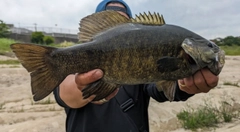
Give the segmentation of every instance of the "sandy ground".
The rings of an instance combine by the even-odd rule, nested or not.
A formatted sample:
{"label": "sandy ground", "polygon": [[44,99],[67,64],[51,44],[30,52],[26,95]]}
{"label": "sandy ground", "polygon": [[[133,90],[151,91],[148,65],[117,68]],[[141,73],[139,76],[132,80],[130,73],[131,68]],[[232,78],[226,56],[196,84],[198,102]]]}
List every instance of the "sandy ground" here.
{"label": "sandy ground", "polygon": [[[65,115],[63,109],[56,104],[54,100],[53,95],[51,95],[44,100],[36,103],[32,100],[30,88],[30,80],[29,75],[23,67],[19,66],[0,65],[0,132],[65,132]],[[149,108],[150,126],[151,132],[186,132],[190,131],[182,128],[179,121],[177,120],[176,116],[181,110],[190,106],[194,108],[204,103],[204,99],[211,103],[218,105],[220,100],[224,99],[229,101],[232,97],[238,102],[240,102],[240,88],[235,86],[222,85],[225,82],[238,83],[240,86],[240,56],[226,56],[226,62],[225,66],[220,76],[220,81],[217,87],[206,94],[199,94],[192,97],[184,102],[172,102],[158,103],[153,100],[152,99]],[[236,119],[230,123],[223,123],[219,125],[219,127],[215,128],[214,131],[219,132],[239,132],[240,128],[240,119]],[[0,60],[12,59],[10,57],[0,56]]]}

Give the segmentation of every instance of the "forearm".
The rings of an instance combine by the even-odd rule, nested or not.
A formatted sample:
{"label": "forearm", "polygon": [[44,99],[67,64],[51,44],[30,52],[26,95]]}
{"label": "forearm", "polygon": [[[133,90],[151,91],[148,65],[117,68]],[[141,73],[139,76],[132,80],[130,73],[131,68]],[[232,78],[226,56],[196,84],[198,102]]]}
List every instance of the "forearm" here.
{"label": "forearm", "polygon": [[[159,102],[163,102],[168,101],[168,100],[165,95],[163,91],[158,91],[155,84],[147,84],[146,86],[145,84],[144,90],[149,96],[153,98]],[[188,99],[190,97],[194,95],[188,94],[185,92],[180,90],[178,86],[177,86],[175,91],[174,100],[175,101],[184,101]]]}

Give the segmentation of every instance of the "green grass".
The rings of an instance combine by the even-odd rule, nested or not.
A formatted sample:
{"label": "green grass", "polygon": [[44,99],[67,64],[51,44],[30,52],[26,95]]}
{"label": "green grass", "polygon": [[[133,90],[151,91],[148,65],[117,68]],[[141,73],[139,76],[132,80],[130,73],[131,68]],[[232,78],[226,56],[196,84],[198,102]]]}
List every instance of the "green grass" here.
{"label": "green grass", "polygon": [[220,103],[220,107],[213,106],[214,103],[208,103],[208,105],[205,101],[205,105],[199,106],[199,107],[194,109],[188,106],[188,108],[183,110],[179,113],[177,114],[177,118],[181,121],[182,125],[185,129],[189,129],[194,131],[200,128],[203,129],[210,129],[214,127],[217,127],[218,123],[225,122],[231,122],[234,118],[238,118],[239,116],[239,111],[240,111],[237,105],[240,105],[234,99],[228,98],[227,97],[228,101],[226,101],[223,99]]}
{"label": "green grass", "polygon": [[[10,39],[4,38],[0,38],[0,55],[4,55],[8,52],[11,52],[10,45],[17,42],[17,41]],[[65,41],[66,42],[63,42],[59,44],[51,44],[48,46],[59,47],[66,47],[74,45],[74,44],[73,42],[69,42]]]}
{"label": "green grass", "polygon": [[0,60],[0,64],[14,65],[20,64],[21,63],[17,60]]}
{"label": "green grass", "polygon": [[235,46],[220,46],[220,48],[224,50],[226,55],[240,55],[240,46],[239,46],[233,45]]}
{"label": "green grass", "polygon": [[234,83],[230,82],[224,82],[223,85],[228,85],[233,86],[240,87],[238,84],[238,82]]}
{"label": "green grass", "polygon": [[1,102],[3,103],[0,103],[0,110],[4,108],[3,107],[5,104],[5,102]]}
{"label": "green grass", "polygon": [[10,46],[11,44],[16,43],[16,41],[11,39],[4,38],[0,38],[0,55],[4,55],[6,52],[10,52],[11,51]]}
{"label": "green grass", "polygon": [[182,121],[182,124],[185,129],[188,129],[195,130],[199,128],[210,127],[215,127],[218,122],[219,118],[218,120],[219,117],[215,110],[212,108],[207,107],[209,106],[203,106],[196,109],[184,110],[178,114],[177,113],[177,118]]}

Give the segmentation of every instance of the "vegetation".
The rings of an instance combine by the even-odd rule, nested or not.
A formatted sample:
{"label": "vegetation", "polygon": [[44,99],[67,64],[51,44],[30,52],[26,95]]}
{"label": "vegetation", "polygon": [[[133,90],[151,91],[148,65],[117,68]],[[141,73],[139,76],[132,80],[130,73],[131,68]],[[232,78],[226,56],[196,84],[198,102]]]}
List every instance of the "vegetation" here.
{"label": "vegetation", "polygon": [[43,44],[44,42],[44,34],[41,32],[33,32],[31,35],[31,41],[32,43]]}
{"label": "vegetation", "polygon": [[184,110],[181,112],[177,114],[177,118],[182,121],[182,124],[185,129],[188,129],[195,130],[199,128],[210,127],[215,127],[218,122],[218,115],[214,109],[207,106],[203,106],[201,107],[196,109]]}
{"label": "vegetation", "polygon": [[0,38],[4,38],[8,37],[8,36],[10,33],[9,27],[1,20],[0,21]]}
{"label": "vegetation", "polygon": [[216,38],[212,40],[211,41],[215,42],[217,45],[221,47],[221,49],[223,49],[225,51],[226,55],[240,55],[240,37],[226,36],[228,37],[222,38]]}
{"label": "vegetation", "polygon": [[232,46],[220,46],[220,48],[224,50],[226,55],[240,55],[240,46],[234,45]]}
{"label": "vegetation", "polygon": [[67,47],[74,45],[76,43],[70,42],[65,41],[59,44],[51,44],[48,46],[56,47],[60,48]]}
{"label": "vegetation", "polygon": [[1,102],[3,103],[0,103],[0,110],[4,108],[3,107],[5,104],[5,102]]}
{"label": "vegetation", "polygon": [[51,36],[44,36],[44,39],[43,37],[44,43],[47,45],[55,43],[54,42],[54,38]]}
{"label": "vegetation", "polygon": [[0,60],[0,64],[14,65],[19,64],[21,63],[17,60]]}
{"label": "vegetation", "polygon": [[238,82],[234,83],[230,82],[224,82],[223,85],[228,85],[233,86],[240,87],[238,84]]}
{"label": "vegetation", "polygon": [[54,38],[51,36],[46,36],[41,32],[33,32],[31,36],[31,41],[32,43],[43,44],[50,45],[48,44],[53,44],[54,42]]}
{"label": "vegetation", "polygon": [[190,108],[183,110],[179,113],[177,114],[177,118],[181,121],[182,125],[185,129],[198,130],[196,129],[202,128],[200,129],[216,127],[218,123],[225,122],[230,122],[234,119],[232,118],[238,118],[240,110],[236,107],[239,105],[233,98],[226,98],[228,99],[223,99],[220,103],[220,107],[213,106],[214,103],[206,103],[207,101],[206,102],[205,100],[205,104],[199,107],[194,109],[190,107]]}
{"label": "vegetation", "polygon": [[11,44],[17,42],[15,40],[4,38],[0,38],[0,55],[5,55],[6,53],[11,51],[10,46]]}
{"label": "vegetation", "polygon": [[240,37],[228,36],[224,38],[217,38],[210,41],[212,41],[216,43],[217,45],[222,46],[231,46],[235,45],[240,46]]}

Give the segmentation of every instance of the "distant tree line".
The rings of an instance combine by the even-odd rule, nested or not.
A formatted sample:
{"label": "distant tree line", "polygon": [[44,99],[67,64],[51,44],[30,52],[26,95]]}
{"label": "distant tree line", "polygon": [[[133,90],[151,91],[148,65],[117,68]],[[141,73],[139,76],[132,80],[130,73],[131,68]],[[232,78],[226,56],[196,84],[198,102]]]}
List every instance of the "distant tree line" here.
{"label": "distant tree line", "polygon": [[231,46],[235,45],[240,46],[240,36],[236,37],[232,36],[228,36],[224,38],[217,38],[210,41],[212,41],[216,43],[217,45],[222,46]]}
{"label": "distant tree line", "polygon": [[47,45],[55,43],[54,42],[54,38],[53,37],[44,35],[42,32],[33,32],[31,35],[31,41],[32,43],[43,44],[47,44]]}
{"label": "distant tree line", "polygon": [[[33,43],[44,44],[48,44],[46,45],[54,43],[54,38],[50,36],[46,36],[41,32],[33,32],[31,35],[31,42]],[[9,28],[6,23],[4,23],[1,19],[0,22],[0,38],[8,38],[11,33],[10,29]]]}
{"label": "distant tree line", "polygon": [[10,32],[9,28],[1,19],[0,22],[0,38],[5,38],[9,36]]}

